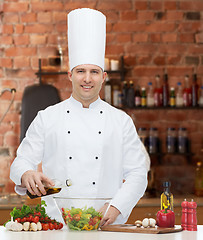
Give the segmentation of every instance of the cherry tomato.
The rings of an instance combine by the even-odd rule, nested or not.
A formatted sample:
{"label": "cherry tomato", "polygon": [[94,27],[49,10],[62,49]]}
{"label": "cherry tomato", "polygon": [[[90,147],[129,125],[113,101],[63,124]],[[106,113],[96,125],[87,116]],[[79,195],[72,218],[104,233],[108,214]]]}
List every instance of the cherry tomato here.
{"label": "cherry tomato", "polygon": [[59,229],[59,226],[55,221],[54,225],[54,229],[57,230]]}
{"label": "cherry tomato", "polygon": [[27,220],[26,216],[25,218],[24,216],[21,220],[21,223],[28,221]]}
{"label": "cherry tomato", "polygon": [[62,229],[63,227],[63,223],[59,223],[58,225],[59,229]]}
{"label": "cherry tomato", "polygon": [[52,220],[48,217],[45,217],[44,220],[46,223],[50,223],[51,221]]}
{"label": "cherry tomato", "polygon": [[31,216],[30,214],[26,219],[27,222],[32,222],[33,218],[32,214]]}
{"label": "cherry tomato", "polygon": [[49,223],[49,229],[52,230],[54,229],[54,224],[53,223]]}
{"label": "cherry tomato", "polygon": [[42,223],[42,230],[47,231],[49,228],[49,224],[48,223],[44,223],[43,225]]}
{"label": "cherry tomato", "polygon": [[15,220],[19,221],[17,222],[20,223],[21,222],[21,218],[16,218]]}
{"label": "cherry tomato", "polygon": [[39,212],[35,212],[35,217],[36,215],[40,217],[41,215],[41,213]]}
{"label": "cherry tomato", "polygon": [[32,222],[36,223],[39,222],[39,216],[35,216],[32,220]]}

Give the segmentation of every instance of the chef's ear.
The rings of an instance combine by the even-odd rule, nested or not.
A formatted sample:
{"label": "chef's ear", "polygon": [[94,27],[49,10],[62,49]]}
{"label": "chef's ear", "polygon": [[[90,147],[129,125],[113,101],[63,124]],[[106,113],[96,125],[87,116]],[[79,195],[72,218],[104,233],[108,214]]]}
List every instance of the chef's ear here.
{"label": "chef's ear", "polygon": [[72,72],[70,71],[68,71],[68,77],[71,82],[72,82]]}
{"label": "chef's ear", "polygon": [[103,72],[103,82],[105,82],[107,76],[107,72]]}

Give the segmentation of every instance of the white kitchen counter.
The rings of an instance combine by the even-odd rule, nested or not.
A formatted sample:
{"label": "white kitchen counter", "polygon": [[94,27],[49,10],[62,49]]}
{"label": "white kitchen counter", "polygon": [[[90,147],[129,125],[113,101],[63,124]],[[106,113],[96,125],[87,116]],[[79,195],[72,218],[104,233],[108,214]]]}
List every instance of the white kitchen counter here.
{"label": "white kitchen counter", "polygon": [[162,234],[153,234],[133,233],[129,233],[107,232],[98,231],[92,232],[79,232],[75,231],[70,233],[67,228],[60,230],[53,230],[33,232],[14,232],[8,231],[2,226],[0,226],[0,240],[28,240],[26,239],[33,240],[47,240],[45,239],[52,240],[124,240],[122,239],[129,240],[166,240],[203,240],[203,225],[198,225],[198,231],[183,231],[174,233]]}

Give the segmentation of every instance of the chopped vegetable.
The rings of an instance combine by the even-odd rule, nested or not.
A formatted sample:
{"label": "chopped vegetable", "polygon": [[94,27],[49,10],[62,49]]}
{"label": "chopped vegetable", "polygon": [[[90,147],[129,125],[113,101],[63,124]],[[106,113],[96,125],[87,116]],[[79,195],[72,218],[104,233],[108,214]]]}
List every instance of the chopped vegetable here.
{"label": "chopped vegetable", "polygon": [[68,225],[70,229],[75,230],[81,231],[82,230],[97,230],[102,217],[102,215],[101,213],[96,211],[93,207],[81,209],[82,208],[73,208],[73,207],[70,209],[66,208],[62,208],[62,212],[64,220]]}

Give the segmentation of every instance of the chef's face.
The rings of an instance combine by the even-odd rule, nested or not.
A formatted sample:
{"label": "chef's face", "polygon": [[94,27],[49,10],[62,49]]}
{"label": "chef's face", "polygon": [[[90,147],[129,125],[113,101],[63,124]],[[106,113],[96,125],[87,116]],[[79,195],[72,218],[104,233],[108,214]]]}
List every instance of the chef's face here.
{"label": "chef's face", "polygon": [[70,81],[72,81],[72,96],[77,100],[82,103],[84,107],[88,108],[91,103],[98,99],[100,90],[101,90],[102,85],[106,77],[106,72],[103,72],[101,68],[95,65],[87,64],[83,64],[85,65],[80,65],[75,67],[72,71],[68,73]]}

